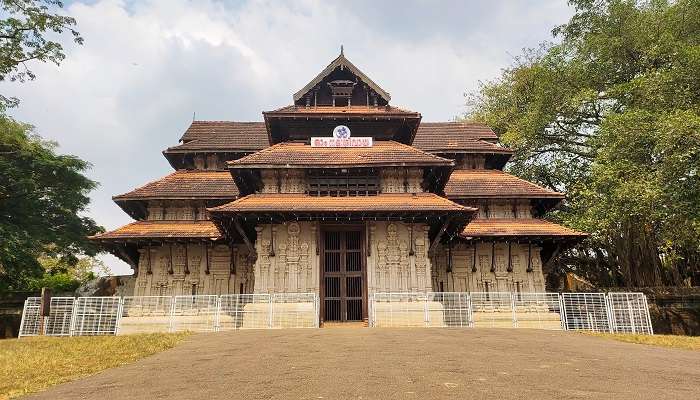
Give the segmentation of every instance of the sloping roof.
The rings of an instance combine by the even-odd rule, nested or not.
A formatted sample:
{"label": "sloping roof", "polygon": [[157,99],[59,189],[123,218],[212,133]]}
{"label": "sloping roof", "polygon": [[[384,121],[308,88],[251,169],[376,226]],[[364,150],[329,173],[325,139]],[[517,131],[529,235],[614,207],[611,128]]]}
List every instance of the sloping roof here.
{"label": "sloping roof", "polygon": [[184,142],[196,139],[215,137],[224,137],[230,147],[234,148],[263,148],[268,145],[266,128],[264,122],[248,122],[226,121],[193,121],[180,140]]}
{"label": "sloping roof", "polygon": [[537,219],[516,219],[476,218],[467,225],[460,236],[465,238],[484,237],[528,236],[547,237],[583,237],[588,235],[568,228],[545,220]]}
{"label": "sloping roof", "polygon": [[307,92],[329,75],[338,67],[346,68],[368,85],[387,102],[389,102],[391,98],[390,94],[380,87],[361,71],[345,57],[341,50],[341,54],[335,59],[322,71],[303,88],[293,95],[293,99],[295,102],[302,98]]}
{"label": "sloping roof", "polygon": [[473,212],[477,209],[463,206],[432,193],[398,193],[396,194],[381,194],[374,196],[333,197],[327,196],[311,196],[304,194],[252,194],[221,206],[209,209],[212,212],[255,213],[266,212],[286,212],[293,213],[334,212],[340,213],[355,212],[411,212],[448,211],[456,211]]}
{"label": "sloping roof", "polygon": [[283,107],[271,111],[267,111],[262,114],[266,115],[285,116],[285,115],[296,116],[300,114],[325,116],[356,115],[368,115],[383,116],[387,117],[392,116],[420,118],[420,113],[389,105],[374,107],[368,107],[364,105],[342,106],[322,106],[308,107],[302,106],[290,105]]}
{"label": "sloping roof", "polygon": [[433,155],[410,146],[393,141],[375,141],[372,147],[346,148],[335,148],[313,147],[305,143],[293,142],[283,142],[237,160],[228,162],[229,167],[261,168],[275,166],[284,166],[289,168],[310,166],[323,167],[333,167],[392,166],[430,166],[434,165],[447,166],[453,165],[453,161]]}
{"label": "sloping roof", "polygon": [[221,233],[214,223],[206,220],[200,221],[137,221],[108,232],[90,237],[90,239],[99,241],[104,240],[153,239],[206,239],[215,240],[221,238]]}
{"label": "sloping roof", "polygon": [[445,193],[448,198],[489,198],[493,197],[502,198],[555,198],[559,199],[564,198],[564,194],[547,189],[499,170],[492,170],[471,169],[467,170],[454,170],[451,175],[445,187]]}
{"label": "sloping roof", "polygon": [[113,197],[114,201],[157,199],[193,199],[197,198],[214,199],[233,199],[238,196],[239,192],[229,172],[225,171],[179,170],[155,181],[146,184],[130,192]]}
{"label": "sloping roof", "polygon": [[459,121],[461,122],[422,122],[419,126],[413,142],[414,146],[426,151],[453,151],[471,147],[475,145],[472,141],[479,140],[494,141],[498,140],[498,136],[487,125],[479,123]]}
{"label": "sloping roof", "polygon": [[[430,149],[425,149],[425,143],[420,148],[426,151],[439,154],[460,153],[492,154],[498,154],[511,155],[515,152],[507,148],[501,146],[497,144],[488,142],[480,139],[476,140],[467,139],[461,140],[461,139],[453,142],[452,147],[446,148],[438,148],[443,147],[438,144],[430,144],[434,147]],[[413,146],[420,147],[415,145],[415,139]]]}
{"label": "sloping roof", "polygon": [[205,153],[210,152],[252,152],[260,150],[270,146],[265,132],[264,137],[260,136],[245,138],[239,135],[224,134],[214,136],[198,138],[176,146],[169,147],[163,152],[166,156],[171,154],[201,152]]}

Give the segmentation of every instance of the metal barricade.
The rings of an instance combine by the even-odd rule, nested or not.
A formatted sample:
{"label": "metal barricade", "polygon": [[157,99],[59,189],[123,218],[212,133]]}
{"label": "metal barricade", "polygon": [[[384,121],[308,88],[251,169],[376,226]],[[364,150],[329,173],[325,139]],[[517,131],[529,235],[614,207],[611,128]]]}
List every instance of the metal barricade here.
{"label": "metal barricade", "polygon": [[426,297],[425,318],[425,327],[470,327],[473,323],[471,310],[470,295],[463,292],[429,292]]}
{"label": "metal barricade", "polygon": [[185,295],[181,296],[174,296],[172,303],[170,323],[170,332],[182,331],[205,332],[211,332],[216,330],[218,324],[219,308],[218,296],[214,295]]}
{"label": "metal barricade", "polygon": [[42,334],[41,329],[41,318],[40,313],[41,297],[28,297],[25,301],[18,334],[18,338],[29,336],[36,336]]}
{"label": "metal barricade", "polygon": [[515,312],[512,299],[510,292],[470,292],[473,320],[472,326],[477,327],[504,328],[509,328],[516,327],[515,318]]}
{"label": "metal barricade", "polygon": [[610,317],[606,297],[604,293],[562,293],[565,317],[566,330],[584,330],[596,332],[611,332]]}
{"label": "metal barricade", "polygon": [[121,302],[119,297],[80,297],[76,299],[73,315],[71,331],[71,336],[116,335],[118,322],[120,314]]}
{"label": "metal barricade", "polygon": [[633,293],[623,292],[621,293],[608,293],[607,298],[610,318],[611,330],[616,333],[647,334],[653,334],[653,329],[651,323],[646,296],[642,293]]}
{"label": "metal barricade", "polygon": [[49,336],[70,336],[72,320],[75,306],[75,297],[52,297],[50,301],[50,309],[49,316],[45,318],[44,325],[44,335]]}
{"label": "metal barricade", "polygon": [[561,296],[557,293],[523,293],[517,292],[512,294],[515,325],[519,328],[529,328],[559,330],[565,329],[564,316],[561,303]]}
{"label": "metal barricade", "polygon": [[[137,333],[187,331],[206,332],[241,329],[306,328],[319,327],[319,296],[314,293],[284,293],[280,294],[249,294],[182,296],[80,297],[55,297],[51,299],[49,317],[40,317],[41,298],[31,296],[25,302],[19,333],[20,337],[41,335],[58,336],[107,335]],[[640,293],[565,293],[455,292],[373,293],[370,304],[370,325],[378,327],[494,327],[580,330],[640,334],[653,334],[646,296]]]}
{"label": "metal barricade", "polygon": [[126,296],[122,298],[122,313],[119,319],[118,334],[165,332],[170,332],[170,322],[173,304],[173,297],[169,296]]}
{"label": "metal barricade", "polygon": [[220,301],[220,315],[218,327],[219,330],[248,329],[264,329],[269,328],[271,323],[270,319],[272,306],[270,294],[233,294],[231,295],[222,295]]}
{"label": "metal barricade", "polygon": [[372,313],[372,326],[381,327],[424,327],[428,322],[426,315],[426,307],[427,293],[375,293],[373,297]]}
{"label": "metal barricade", "polygon": [[273,294],[271,301],[272,303],[270,319],[271,323],[270,328],[313,328],[318,327],[318,311],[316,297],[315,293],[281,293],[277,294]]}

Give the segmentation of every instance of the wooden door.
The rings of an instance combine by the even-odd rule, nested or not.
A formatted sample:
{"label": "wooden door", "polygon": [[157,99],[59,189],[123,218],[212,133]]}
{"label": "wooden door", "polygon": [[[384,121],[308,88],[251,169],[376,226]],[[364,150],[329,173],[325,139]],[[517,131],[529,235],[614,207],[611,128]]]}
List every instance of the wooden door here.
{"label": "wooden door", "polygon": [[361,321],[367,318],[366,289],[366,274],[364,246],[364,231],[360,228],[330,228],[323,231],[321,262],[321,287],[322,321]]}

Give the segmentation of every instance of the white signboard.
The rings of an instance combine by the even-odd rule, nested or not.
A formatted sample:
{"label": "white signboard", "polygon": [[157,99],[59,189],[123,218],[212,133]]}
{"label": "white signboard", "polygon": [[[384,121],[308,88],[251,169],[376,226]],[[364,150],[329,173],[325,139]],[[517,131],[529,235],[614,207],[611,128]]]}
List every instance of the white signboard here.
{"label": "white signboard", "polygon": [[372,147],[373,141],[373,137],[351,137],[351,133],[348,127],[343,125],[339,125],[333,129],[333,137],[313,137],[310,139],[311,147]]}

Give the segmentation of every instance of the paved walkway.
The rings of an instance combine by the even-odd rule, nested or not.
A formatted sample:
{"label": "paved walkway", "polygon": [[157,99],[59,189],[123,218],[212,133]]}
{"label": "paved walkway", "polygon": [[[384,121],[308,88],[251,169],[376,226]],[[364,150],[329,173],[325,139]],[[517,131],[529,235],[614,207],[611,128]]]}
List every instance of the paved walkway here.
{"label": "paved walkway", "polygon": [[53,388],[31,398],[46,399],[150,400],[157,399],[541,399],[690,399],[700,397],[700,352],[629,344],[572,333],[529,330],[463,329],[337,329],[249,331],[194,335],[178,347],[127,366],[109,370],[94,376]]}

